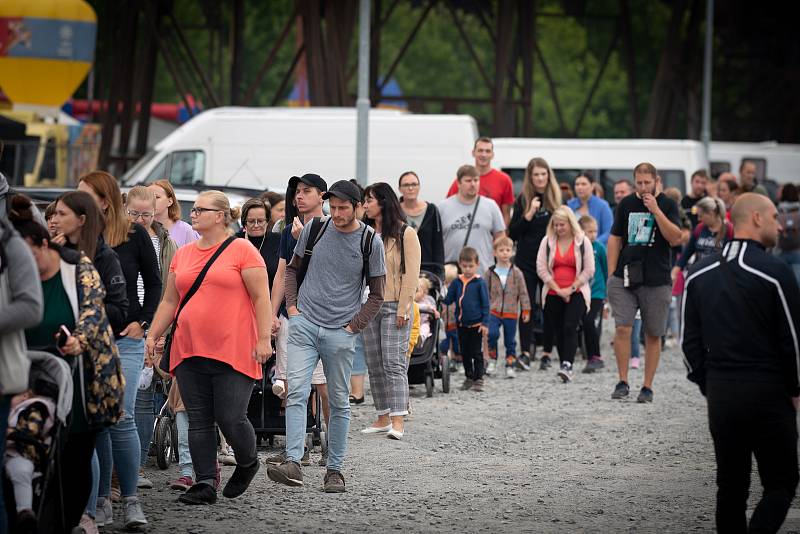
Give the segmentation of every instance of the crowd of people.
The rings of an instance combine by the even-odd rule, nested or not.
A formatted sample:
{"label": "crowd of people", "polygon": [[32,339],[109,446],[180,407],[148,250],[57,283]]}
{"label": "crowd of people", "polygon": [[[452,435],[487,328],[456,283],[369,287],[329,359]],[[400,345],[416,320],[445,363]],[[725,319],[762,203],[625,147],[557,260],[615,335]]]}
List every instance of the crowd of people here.
{"label": "crowd of people", "polygon": [[[261,468],[254,430],[247,413],[253,387],[272,358],[272,392],[281,399],[286,423],[285,449],[267,459],[267,478],[291,486],[304,486],[303,465],[311,464],[305,437],[311,387],[320,398],[326,432],[324,492],[343,492],[351,406],[364,403],[367,375],[376,419],[360,433],[403,440],[410,408],[408,370],[410,353],[433,334],[420,314],[431,314],[445,326],[437,343],[446,365],[463,372],[462,390],[484,392],[486,375],[513,378],[537,361],[540,372],[555,368],[558,381],[572,383],[579,348],[585,358],[584,374],[604,369],[602,323],[611,313],[615,323],[613,343],[618,379],[610,397],[622,400],[630,395],[629,368],[638,368],[644,344],[644,374],[636,401],[651,404],[661,349],[682,339],[690,376],[707,396],[720,473],[718,503],[727,525],[741,524],[747,494],[742,451],[753,452],[767,470],[789,469],[793,474],[761,479],[768,490],[752,521],[780,525],[797,483],[796,426],[784,408],[797,404],[797,281],[800,277],[800,197],[794,184],[784,185],[776,208],[755,179],[755,165],[745,162],[738,178],[728,172],[715,179],[698,169],[687,194],[664,187],[654,165],[642,162],[614,186],[612,208],[591,171],[580,172],[571,183],[559,183],[545,158],[531,158],[516,199],[510,176],[492,167],[493,142],[483,137],[474,142],[474,163],[459,167],[447,198],[437,203],[423,199],[423,179],[412,170],[402,174],[395,185],[380,181],[363,189],[350,179],[332,183],[313,173],[289,179],[285,197],[271,191],[234,208],[222,191],[199,192],[187,225],[170,182],[163,180],[122,193],[114,176],[98,170],[81,177],[76,191],[62,195],[41,215],[29,198],[0,187],[0,371],[0,419],[9,421],[9,437],[0,451],[14,494],[15,509],[0,509],[0,531],[34,532],[38,521],[63,521],[64,530],[80,525],[87,533],[114,522],[115,502],[126,528],[144,527],[148,522],[138,494],[154,485],[145,475],[156,411],[166,401],[175,414],[180,475],[170,483],[184,505],[215,504],[221,483],[220,463],[236,466],[221,493],[231,499],[243,494]],[[753,395],[762,396],[782,421],[777,445],[767,439],[733,450],[729,418],[737,389],[726,380],[747,378],[752,357],[728,365],[720,348],[736,352],[731,343],[717,344],[714,335],[736,323],[736,307],[717,279],[701,275],[729,262],[733,285],[761,302],[751,329],[732,328],[745,337],[759,328],[778,329],[770,362],[758,361]],[[71,365],[74,391],[57,479],[47,485],[38,510],[32,505],[31,476],[46,467],[54,408],[42,383],[29,381],[24,347],[50,352]],[[737,416],[747,424],[757,425],[759,410],[749,404]],[[760,293],[746,284],[747,273],[759,273]],[[745,249],[754,250],[747,261],[767,265],[762,269],[747,267]],[[430,286],[433,278],[443,281],[439,294]],[[782,394],[768,384],[786,385]],[[70,490],[56,494],[66,480]]]}

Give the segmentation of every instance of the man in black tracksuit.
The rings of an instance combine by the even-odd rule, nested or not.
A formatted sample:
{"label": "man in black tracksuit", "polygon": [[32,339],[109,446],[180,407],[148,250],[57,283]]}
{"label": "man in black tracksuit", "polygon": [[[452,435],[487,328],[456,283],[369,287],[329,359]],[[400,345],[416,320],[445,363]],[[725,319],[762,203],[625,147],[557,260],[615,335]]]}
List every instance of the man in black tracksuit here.
{"label": "man in black tracksuit", "polygon": [[717,499],[716,522],[719,533],[749,531],[745,513],[750,482],[751,455],[755,455],[764,492],[750,520],[749,532],[774,532],[779,529],[791,504],[798,482],[797,433],[796,416],[799,395],[798,376],[800,317],[800,290],[789,266],[764,249],[775,245],[780,230],[774,205],[766,197],[746,193],[738,199],[731,212],[736,236],[722,251],[696,263],[687,277],[683,302],[683,329],[682,342],[689,379],[698,384],[708,403],[709,422],[717,463]]}

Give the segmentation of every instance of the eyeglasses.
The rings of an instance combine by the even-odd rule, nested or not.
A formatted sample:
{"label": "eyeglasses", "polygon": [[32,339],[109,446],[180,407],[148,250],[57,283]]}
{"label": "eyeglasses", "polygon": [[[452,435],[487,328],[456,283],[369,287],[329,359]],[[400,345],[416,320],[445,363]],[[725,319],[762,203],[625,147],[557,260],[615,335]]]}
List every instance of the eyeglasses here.
{"label": "eyeglasses", "polygon": [[263,226],[267,223],[267,219],[248,219],[244,222],[249,226]]}
{"label": "eyeglasses", "polygon": [[198,216],[202,214],[204,212],[220,212],[223,210],[208,208],[198,207],[194,207],[190,209],[190,213],[193,215]]}
{"label": "eyeglasses", "polygon": [[404,183],[406,184],[401,184],[401,186],[400,187],[404,189],[411,189],[418,188],[420,184],[418,183]]}
{"label": "eyeglasses", "polygon": [[144,220],[149,219],[154,217],[154,213],[148,212],[140,212],[131,210],[127,210],[127,215],[135,220],[141,218]]}

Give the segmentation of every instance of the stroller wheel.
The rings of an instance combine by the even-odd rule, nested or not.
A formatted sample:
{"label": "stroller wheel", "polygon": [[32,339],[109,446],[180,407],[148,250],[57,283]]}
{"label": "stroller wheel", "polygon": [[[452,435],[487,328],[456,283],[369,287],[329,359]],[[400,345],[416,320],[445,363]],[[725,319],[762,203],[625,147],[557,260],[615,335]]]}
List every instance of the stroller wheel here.
{"label": "stroller wheel", "polygon": [[433,396],[434,380],[432,373],[426,373],[425,377],[426,397],[430,398]]}
{"label": "stroller wheel", "polygon": [[160,469],[164,470],[168,468],[171,462],[173,450],[178,445],[173,443],[172,417],[168,416],[160,417],[156,426],[154,441],[156,445],[156,462]]}
{"label": "stroller wheel", "polygon": [[450,392],[450,364],[448,356],[444,355],[442,358],[443,362],[441,365],[441,372],[442,390],[445,394]]}

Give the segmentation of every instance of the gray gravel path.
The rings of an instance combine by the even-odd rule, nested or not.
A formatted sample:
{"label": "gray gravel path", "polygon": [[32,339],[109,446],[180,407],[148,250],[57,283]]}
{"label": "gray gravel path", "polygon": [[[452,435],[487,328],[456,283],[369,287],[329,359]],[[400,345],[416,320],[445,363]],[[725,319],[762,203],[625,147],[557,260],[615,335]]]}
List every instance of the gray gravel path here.
{"label": "gray gravel path", "polygon": [[[321,492],[324,467],[304,467],[305,488],[289,488],[270,482],[263,467],[252,487],[243,497],[208,507],[186,507],[176,502],[177,494],[166,487],[166,479],[176,477],[177,467],[161,472],[155,466],[147,471],[156,486],[141,493],[152,532],[239,533],[260,531],[315,532],[401,531],[412,532],[655,532],[713,531],[714,521],[714,460],[702,396],[687,380],[678,350],[666,350],[655,383],[655,402],[651,405],[636,404],[635,395],[641,385],[642,371],[631,371],[632,399],[614,402],[609,397],[617,378],[607,350],[607,369],[592,375],[576,373],[574,383],[563,385],[553,371],[519,373],[517,379],[489,378],[484,393],[459,392],[460,376],[448,396],[438,389],[432,399],[425,398],[423,385],[412,389],[413,411],[403,442],[359,434],[359,430],[372,422],[373,411],[369,402],[353,408],[346,472],[347,493],[336,496]],[[791,509],[783,532],[800,531],[800,510]],[[759,478],[754,471],[750,505],[760,494]],[[233,469],[223,468],[223,483]]]}

